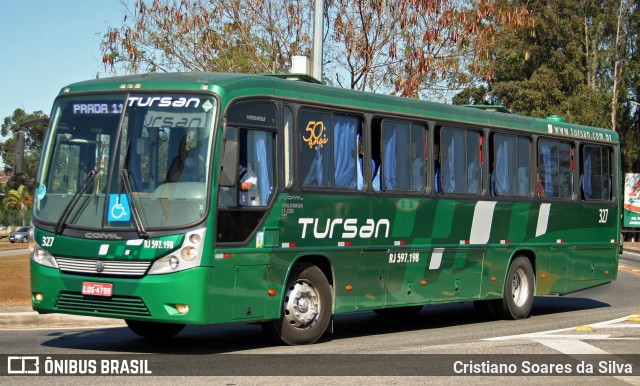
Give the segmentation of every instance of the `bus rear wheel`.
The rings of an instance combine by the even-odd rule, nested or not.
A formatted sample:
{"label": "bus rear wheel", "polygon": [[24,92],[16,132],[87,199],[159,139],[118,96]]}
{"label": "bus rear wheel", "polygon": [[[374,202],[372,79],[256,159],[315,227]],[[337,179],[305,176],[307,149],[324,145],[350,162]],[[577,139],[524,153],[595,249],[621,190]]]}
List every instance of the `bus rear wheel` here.
{"label": "bus rear wheel", "polygon": [[280,342],[287,345],[295,345],[310,344],[318,340],[325,332],[331,319],[332,311],[332,291],[326,277],[318,267],[305,263],[294,266],[290,275],[285,292],[281,318],[263,324],[265,331]]}
{"label": "bus rear wheel", "polygon": [[152,322],[129,320],[125,320],[126,323],[133,332],[142,337],[152,339],[164,339],[173,337],[181,331],[186,326],[183,324],[177,324],[156,322]]}
{"label": "bus rear wheel", "polygon": [[490,301],[490,305],[492,314],[499,318],[506,319],[524,319],[528,317],[532,307],[535,288],[535,282],[533,268],[528,258],[524,256],[518,256],[512,262],[508,271],[504,288],[502,299]]}

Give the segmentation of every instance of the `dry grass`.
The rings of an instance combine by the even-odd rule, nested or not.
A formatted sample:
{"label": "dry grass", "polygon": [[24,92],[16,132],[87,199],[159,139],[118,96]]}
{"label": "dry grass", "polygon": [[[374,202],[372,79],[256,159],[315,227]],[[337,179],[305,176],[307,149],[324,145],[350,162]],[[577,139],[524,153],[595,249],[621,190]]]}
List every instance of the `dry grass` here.
{"label": "dry grass", "polygon": [[0,257],[0,306],[8,306],[31,305],[30,284],[29,259],[28,253],[20,255]]}

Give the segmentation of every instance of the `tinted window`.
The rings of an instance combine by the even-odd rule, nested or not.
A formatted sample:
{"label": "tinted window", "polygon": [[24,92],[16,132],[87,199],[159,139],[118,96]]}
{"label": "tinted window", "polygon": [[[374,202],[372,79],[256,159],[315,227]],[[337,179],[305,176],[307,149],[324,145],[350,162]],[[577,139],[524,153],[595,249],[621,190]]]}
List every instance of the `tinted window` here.
{"label": "tinted window", "polygon": [[406,122],[385,120],[382,126],[382,168],[383,190],[425,191],[426,166],[426,131],[423,125]]}
{"label": "tinted window", "polygon": [[611,200],[611,162],[610,149],[599,146],[593,146],[589,145],[583,147],[581,159],[581,175],[580,179],[582,198],[586,200]]}
{"label": "tinted window", "polygon": [[359,136],[361,132],[361,118],[353,116],[316,111],[304,111],[300,114],[299,123],[299,174],[304,187],[322,187],[356,189],[358,169],[357,161]]}
{"label": "tinted window", "polygon": [[474,130],[443,128],[440,133],[439,146],[439,162],[436,163],[436,182],[438,191],[444,193],[467,193],[478,194],[480,190],[482,178],[481,151],[480,152],[481,136],[480,132]]}
{"label": "tinted window", "polygon": [[537,192],[541,197],[562,198],[572,198],[573,172],[572,158],[573,152],[572,146],[569,143],[544,139],[539,141],[538,150],[538,163]]}
{"label": "tinted window", "polygon": [[496,134],[493,138],[491,185],[491,191],[493,195],[500,196],[530,196],[530,142],[529,138],[520,136],[500,134]]}

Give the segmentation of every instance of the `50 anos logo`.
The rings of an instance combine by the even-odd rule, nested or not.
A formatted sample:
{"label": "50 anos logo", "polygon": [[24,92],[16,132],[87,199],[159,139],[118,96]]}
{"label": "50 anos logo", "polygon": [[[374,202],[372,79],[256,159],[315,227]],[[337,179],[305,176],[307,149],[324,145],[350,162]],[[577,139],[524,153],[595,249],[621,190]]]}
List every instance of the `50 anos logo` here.
{"label": "50 anos logo", "polygon": [[326,134],[326,129],[324,123],[321,121],[310,121],[304,131],[309,133],[309,137],[303,137],[302,140],[308,144],[310,149],[314,148],[318,149],[323,147],[329,140]]}

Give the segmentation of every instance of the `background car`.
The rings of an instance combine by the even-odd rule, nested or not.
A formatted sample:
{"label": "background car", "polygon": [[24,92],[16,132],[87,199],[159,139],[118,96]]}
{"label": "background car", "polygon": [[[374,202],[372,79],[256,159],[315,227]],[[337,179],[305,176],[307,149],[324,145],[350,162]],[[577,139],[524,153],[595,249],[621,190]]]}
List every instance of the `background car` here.
{"label": "background car", "polygon": [[28,242],[30,238],[30,231],[31,227],[27,226],[26,227],[22,227],[17,230],[18,231],[12,232],[9,236],[9,240],[11,243],[18,242]]}

